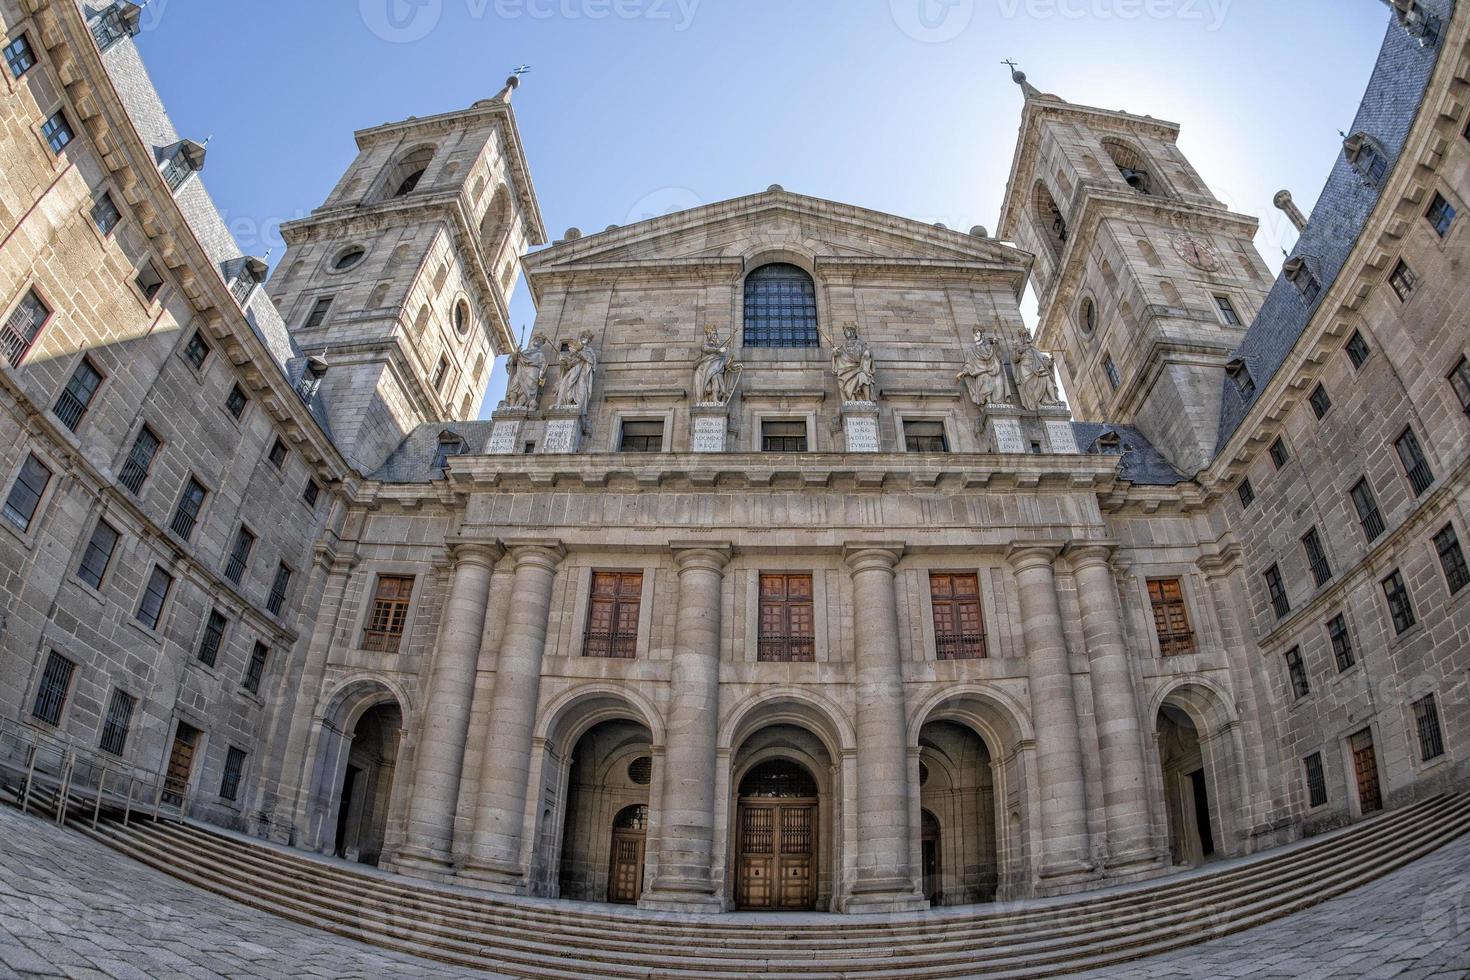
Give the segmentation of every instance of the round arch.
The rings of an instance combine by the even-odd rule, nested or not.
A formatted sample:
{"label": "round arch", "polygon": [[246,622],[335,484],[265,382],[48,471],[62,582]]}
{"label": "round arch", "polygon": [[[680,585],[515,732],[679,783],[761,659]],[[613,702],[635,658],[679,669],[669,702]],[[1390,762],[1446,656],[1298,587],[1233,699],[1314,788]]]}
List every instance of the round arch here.
{"label": "round arch", "polygon": [[855,750],[856,738],[851,722],[837,704],[824,696],[815,692],[787,686],[753,695],[734,709],[720,727],[717,738],[717,748],[724,751],[734,751],[758,729],[780,724],[787,724],[806,729],[821,740],[834,761],[840,759],[844,752]]}
{"label": "round arch", "polygon": [[[1161,685],[1150,698],[1148,721],[1155,738],[1155,768],[1159,781],[1162,809],[1175,858],[1191,862],[1204,859],[1210,852],[1231,856],[1245,852],[1249,817],[1246,809],[1245,758],[1234,701],[1216,682],[1204,677],[1189,677]],[[1183,715],[1194,729],[1198,750],[1198,769],[1166,759],[1166,746],[1159,737],[1162,730],[1176,731],[1162,724],[1167,708]]]}
{"label": "round arch", "polygon": [[402,714],[404,730],[411,730],[413,713],[411,700],[402,686],[393,679],[374,674],[357,673],[340,680],[323,699],[314,719],[320,724],[328,724],[341,731],[349,732],[367,710],[390,701],[396,702]]}
{"label": "round arch", "polygon": [[1159,711],[1166,705],[1179,709],[1185,713],[1204,737],[1212,737],[1220,734],[1236,723],[1238,716],[1231,697],[1215,682],[1203,676],[1173,680],[1161,686],[1151,699],[1148,717],[1151,721],[1157,718]]}
{"label": "round arch", "polygon": [[626,720],[641,724],[650,731],[653,747],[660,748],[665,744],[665,728],[662,715],[650,699],[634,689],[601,682],[592,682],[573,687],[561,693],[547,704],[534,732],[534,738],[569,748],[588,730],[603,721]]}
{"label": "round arch", "polygon": [[959,722],[970,728],[985,741],[994,758],[999,761],[1013,754],[1021,744],[1035,738],[1028,711],[1012,696],[993,687],[961,686],[936,692],[916,709],[908,723],[907,744],[911,751],[918,749],[921,729],[929,722],[944,720]]}

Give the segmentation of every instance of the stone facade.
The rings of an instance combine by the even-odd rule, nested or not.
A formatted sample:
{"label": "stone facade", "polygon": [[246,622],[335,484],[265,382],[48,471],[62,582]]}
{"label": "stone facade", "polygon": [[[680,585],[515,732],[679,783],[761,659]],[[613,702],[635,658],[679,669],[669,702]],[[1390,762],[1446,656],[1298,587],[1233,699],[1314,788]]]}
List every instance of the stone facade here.
{"label": "stone facade", "polygon": [[[278,841],[498,891],[705,911],[740,907],[886,911],[1084,890],[1270,846],[1385,805],[1465,782],[1466,608],[1444,527],[1464,540],[1467,412],[1450,379],[1465,351],[1462,216],[1467,176],[1467,16],[1424,4],[1439,19],[1433,37],[1392,24],[1359,122],[1390,166],[1339,159],[1286,278],[1272,283],[1250,244],[1255,220],[1226,211],[1175,147],[1176,125],[1072,104],[1021,83],[1025,108],[999,242],[779,189],[523,252],[545,238],[506,89],[468,109],[360,131],[356,159],[320,210],[285,229],[292,248],[266,287],[231,242],[197,175],[204,152],[171,131],[128,35],[132,5],[0,0],[5,43],[24,37],[35,62],[4,80],[1,274],[6,322],[24,333],[32,290],[51,313],[0,373],[8,439],[0,694],[7,735],[145,771],[181,770],[183,809]],[[475,423],[492,357],[515,349],[504,306],[522,266],[539,312],[507,404]],[[1366,473],[1385,526],[1366,541],[1348,493]],[[104,380],[79,418],[63,397],[85,356]],[[145,423],[161,444],[139,486],[124,466]],[[117,689],[138,699],[124,744],[104,724]],[[89,581],[98,519],[118,533],[96,588]],[[1355,650],[1349,663],[1330,649],[1326,624],[1341,612]],[[1018,310],[1028,280],[1042,299],[1034,345]],[[1412,474],[1394,444],[1408,426],[1428,468]],[[1314,526],[1328,570],[1316,589],[1303,538]],[[229,622],[219,652],[201,659],[212,608]],[[186,528],[175,515],[191,478],[206,495]],[[75,138],[54,150],[43,126],[60,109]],[[1412,625],[1384,589],[1397,569],[1413,607]],[[155,564],[172,576],[160,610],[147,597]],[[242,525],[254,536],[243,576],[232,565]],[[119,215],[102,230],[94,208],[106,191]],[[1072,405],[1052,397],[1053,355]],[[1263,574],[1281,570],[1279,616]],[[52,652],[73,664],[58,694]]]}

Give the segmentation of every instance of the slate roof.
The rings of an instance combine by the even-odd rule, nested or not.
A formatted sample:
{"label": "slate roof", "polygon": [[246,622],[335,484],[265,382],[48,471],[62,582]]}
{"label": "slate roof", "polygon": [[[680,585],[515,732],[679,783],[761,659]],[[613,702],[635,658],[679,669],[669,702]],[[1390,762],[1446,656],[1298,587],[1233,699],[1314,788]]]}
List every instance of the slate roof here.
{"label": "slate roof", "polygon": [[1190,478],[1178,472],[1167,460],[1134,426],[1105,423],[1073,421],[1072,425],[1077,445],[1085,455],[1106,455],[1097,444],[1103,435],[1114,434],[1119,437],[1122,451],[1120,473],[1121,478],[1138,485],[1171,486],[1189,481]]}
{"label": "slate roof", "polygon": [[370,479],[388,483],[422,483],[442,478],[443,474],[434,467],[439,449],[440,433],[447,431],[459,435],[465,445],[464,455],[485,454],[494,424],[488,420],[472,421],[437,422],[420,425],[409,433],[379,469],[370,475]]}

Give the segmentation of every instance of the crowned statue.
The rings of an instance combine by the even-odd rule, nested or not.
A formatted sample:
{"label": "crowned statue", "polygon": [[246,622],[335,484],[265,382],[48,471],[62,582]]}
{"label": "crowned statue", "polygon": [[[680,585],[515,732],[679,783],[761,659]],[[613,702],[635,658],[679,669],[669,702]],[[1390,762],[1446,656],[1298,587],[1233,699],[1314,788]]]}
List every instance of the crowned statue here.
{"label": "crowned statue", "polygon": [[731,356],[733,332],[728,337],[721,339],[715,326],[707,324],[700,358],[696,364],[694,384],[695,402],[702,405],[726,405],[732,396],[743,369],[742,365],[733,361]]}

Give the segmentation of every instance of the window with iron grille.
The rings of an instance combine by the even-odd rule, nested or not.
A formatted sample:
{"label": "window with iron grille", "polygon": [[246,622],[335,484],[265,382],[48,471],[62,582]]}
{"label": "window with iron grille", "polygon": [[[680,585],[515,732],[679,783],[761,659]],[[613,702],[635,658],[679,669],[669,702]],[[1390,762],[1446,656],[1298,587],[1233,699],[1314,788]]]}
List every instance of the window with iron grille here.
{"label": "window with iron grille", "polygon": [[1273,564],[1264,574],[1272,607],[1277,618],[1284,618],[1290,611],[1290,603],[1284,588],[1284,584],[1278,566]]}
{"label": "window with iron grille", "polygon": [[1450,374],[1448,379],[1464,412],[1470,416],[1470,360],[1462,356]]}
{"label": "window with iron grille", "polygon": [[145,425],[140,430],[120,470],[119,482],[135,495],[139,493],[147,477],[160,444],[158,437]]}
{"label": "window with iron grille", "polygon": [[920,453],[947,453],[949,449],[943,422],[932,420],[906,420],[903,425],[906,451]]}
{"label": "window with iron grille", "polygon": [[1349,631],[1344,615],[1340,613],[1327,622],[1327,630],[1335,661],[1339,672],[1343,672],[1351,668],[1355,662],[1355,655]]}
{"label": "window with iron grille", "polygon": [[114,5],[99,15],[92,25],[92,32],[99,50],[104,51],[118,41],[125,37],[131,36],[132,32],[124,20],[118,7]]}
{"label": "window with iron grille", "polygon": [[1237,492],[1242,508],[1247,509],[1251,506],[1255,498],[1254,490],[1250,480],[1247,478],[1241,480],[1237,487]]}
{"label": "window with iron grille", "polygon": [[228,750],[225,764],[222,774],[219,796],[224,800],[234,802],[237,798],[247,753],[237,747],[231,746]]}
{"label": "window with iron grille", "polygon": [[226,400],[225,408],[232,417],[240,419],[249,400],[238,384],[234,384]]}
{"label": "window with iron grille", "polygon": [[1439,712],[1435,696],[1430,694],[1413,702],[1412,706],[1420,750],[1421,761],[1426,762],[1444,755],[1445,750]]}
{"label": "window with iron grille", "polygon": [[404,631],[415,577],[380,575],[377,582],[372,606],[362,641],[362,648],[373,652],[396,652],[399,648]]}
{"label": "window with iron grille", "polygon": [[1399,260],[1390,274],[1389,281],[1395,293],[1401,302],[1407,300],[1414,290],[1417,284],[1417,276],[1404,260]]}
{"label": "window with iron grille", "polygon": [[91,216],[95,226],[100,233],[106,237],[121,220],[120,212],[109,192],[103,192],[96,200],[91,210]]}
{"label": "window with iron grille", "polygon": [[1240,318],[1229,298],[1221,294],[1214,297],[1222,320],[1226,325],[1237,326],[1241,324]]}
{"label": "window with iron grille", "polygon": [[1316,585],[1320,587],[1326,584],[1332,577],[1330,565],[1321,541],[1318,529],[1314,526],[1301,539],[1302,544]]}
{"label": "window with iron grille", "polygon": [[1306,671],[1299,647],[1294,647],[1286,652],[1285,657],[1293,698],[1300,699],[1306,696],[1311,692]]}
{"label": "window with iron grille", "polygon": [[136,704],[135,698],[119,689],[114,688],[105,719],[99,745],[102,750],[114,755],[121,756],[125,750],[131,718]]}
{"label": "window with iron grille", "polygon": [[215,666],[224,641],[224,637],[228,626],[228,619],[217,609],[211,609],[204,628],[196,658],[209,667]]}
{"label": "window with iron grille", "polygon": [[211,346],[200,331],[196,330],[187,343],[184,352],[185,359],[197,370],[202,369],[211,351]]}
{"label": "window with iron grille", "polygon": [[981,600],[978,573],[932,572],[929,577],[937,660],[983,659],[988,657],[987,641]]}
{"label": "window with iron grille", "polygon": [[292,570],[282,562],[278,567],[267,600],[267,609],[273,614],[279,614],[284,606],[292,574]]}
{"label": "window with iron grille", "polygon": [[191,477],[187,482],[176,507],[170,526],[173,532],[186,541],[190,539],[197,523],[202,506],[207,494],[207,489],[195,479]]}
{"label": "window with iron grille", "polygon": [[308,478],[304,487],[302,497],[303,501],[310,507],[314,508],[319,498],[321,487],[314,479]]}
{"label": "window with iron grille", "polygon": [[1119,372],[1110,354],[1105,354],[1103,364],[1106,377],[1112,390],[1116,391],[1121,386],[1121,380]]}
{"label": "window with iron grille", "polygon": [[1278,469],[1282,468],[1289,461],[1290,457],[1284,441],[1279,437],[1272,442],[1269,450],[1269,454],[1274,466]]}
{"label": "window with iron grille", "polygon": [[1323,418],[1331,408],[1331,400],[1324,386],[1318,383],[1313,390],[1309,397],[1309,402],[1316,418],[1319,420]]}
{"label": "window with iron grille", "polygon": [[808,444],[806,422],[798,420],[763,420],[761,424],[763,452],[806,452]]}
{"label": "window with iron grille", "polygon": [[257,538],[249,529],[242,524],[238,529],[231,551],[226,563],[225,576],[232,582],[238,585],[248,567],[248,562]]}
{"label": "window with iron grille", "polygon": [[278,436],[274,441],[268,454],[268,458],[272,465],[279,469],[283,466],[289,451],[285,443]]}
{"label": "window with iron grille", "polygon": [[1455,208],[1446,200],[1442,194],[1436,192],[1426,213],[1426,218],[1440,238],[1446,237],[1449,232],[1457,213]]}
{"label": "window with iron grille", "polygon": [[1446,580],[1449,592],[1452,596],[1470,583],[1470,574],[1462,548],[1453,525],[1446,525],[1434,536],[1434,543]]}
{"label": "window with iron grille", "polygon": [[52,311],[33,289],[28,291],[8,316],[0,336],[0,343],[11,366],[18,366],[35,340],[44,324],[50,318]]}
{"label": "window with iron grille", "polygon": [[162,612],[174,580],[162,567],[155,564],[140,600],[136,616],[137,620],[150,629],[157,629],[161,620]]}
{"label": "window with iron grille", "polygon": [[663,451],[663,422],[654,420],[624,420],[621,424],[619,451],[624,452],[654,453]]}
{"label": "window with iron grille", "polygon": [[63,112],[59,111],[46,120],[43,124],[41,130],[43,136],[53,152],[58,154],[75,138],[69,123]]}
{"label": "window with iron grille", "polygon": [[588,613],[584,633],[583,656],[629,659],[635,658],[639,621],[643,578],[641,573],[593,572]]}
{"label": "window with iron grille", "polygon": [[256,641],[253,646],[251,655],[247,665],[246,673],[242,679],[242,688],[251,693],[258,693],[265,669],[269,654],[269,648],[262,642]]}
{"label": "window with iron grille", "polygon": [[32,68],[35,63],[34,55],[25,34],[21,34],[4,47],[4,58],[14,78],[19,78]]}
{"label": "window with iron grille", "polygon": [[173,154],[165,163],[162,170],[162,176],[171,191],[176,191],[194,171],[187,158],[186,154],[181,149]]}
{"label": "window with iron grille", "polygon": [[1304,759],[1308,792],[1309,806],[1313,808],[1324,805],[1327,801],[1327,793],[1322,758],[1320,752],[1308,756]]}
{"label": "window with iron grille", "polygon": [[780,348],[811,348],[820,346],[818,327],[815,287],[810,275],[794,265],[777,263],[763,266],[755,270],[746,278],[744,289],[743,345],[747,347]]}
{"label": "window with iron grille", "polygon": [[305,330],[320,326],[324,322],[333,301],[333,296],[325,296],[317,299],[310,310],[304,325]]}
{"label": "window with iron grille", "polygon": [[95,526],[84,551],[77,573],[78,577],[95,589],[100,589],[104,577],[120,537],[119,532],[104,521],[99,520]]}
{"label": "window with iron grille", "polygon": [[1395,442],[1395,448],[1407,477],[1416,496],[1422,495],[1434,481],[1433,473],[1411,428],[1406,428]]}
{"label": "window with iron grille", "polygon": [[1381,583],[1389,608],[1393,625],[1396,633],[1400,635],[1415,625],[1416,618],[1408,592],[1400,571],[1396,569],[1387,577]]}
{"label": "window with iron grille", "polygon": [[73,432],[77,429],[101,383],[102,377],[88,358],[83,357],[58,397],[52,411],[65,427]]}
{"label": "window with iron grille", "polygon": [[806,574],[766,573],[759,576],[759,614],[758,659],[762,661],[790,662],[797,661],[809,662],[815,660],[814,606],[812,575]]}
{"label": "window with iron grille", "polygon": [[1195,640],[1191,627],[1181,581],[1176,578],[1148,580],[1147,585],[1160,649],[1163,656],[1181,655],[1195,652]]}
{"label": "window with iron grille", "polygon": [[1370,484],[1366,477],[1357,482],[1351,490],[1350,494],[1366,540],[1370,543],[1383,533],[1385,526]]}
{"label": "window with iron grille", "polygon": [[23,532],[28,530],[52,476],[52,471],[34,455],[30,453],[20,470],[3,507],[3,514],[10,523]]}
{"label": "window with iron grille", "polygon": [[1345,349],[1355,370],[1361,368],[1371,354],[1371,350],[1359,332],[1355,329],[1345,345]]}
{"label": "window with iron grille", "polygon": [[75,664],[53,650],[48,653],[47,662],[37,692],[32,711],[33,717],[47,725],[58,726],[75,670]]}

